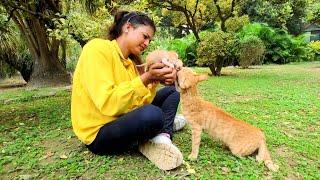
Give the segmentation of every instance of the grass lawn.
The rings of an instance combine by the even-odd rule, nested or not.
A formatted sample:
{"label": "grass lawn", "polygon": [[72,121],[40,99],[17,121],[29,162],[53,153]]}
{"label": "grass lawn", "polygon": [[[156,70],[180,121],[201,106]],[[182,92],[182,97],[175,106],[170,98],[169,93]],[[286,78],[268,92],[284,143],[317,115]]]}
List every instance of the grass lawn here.
{"label": "grass lawn", "polygon": [[[134,151],[115,156],[96,156],[89,152],[78,140],[72,132],[70,117],[70,92],[60,88],[50,88],[27,90],[23,88],[0,90],[0,179],[141,179],[270,179],[320,179],[320,62],[283,65],[268,65],[249,69],[227,68],[222,69],[223,77],[211,77],[199,85],[200,92],[206,100],[213,102],[238,118],[242,119],[260,128],[265,132],[267,143],[273,159],[280,167],[279,172],[273,173],[269,172],[265,166],[256,162],[254,157],[240,158],[234,156],[223,146],[218,142],[212,141],[207,134],[203,134],[200,149],[199,159],[193,163],[186,160],[190,167],[183,165],[175,170],[166,172],[158,169],[138,152]],[[174,141],[183,153],[185,160],[191,150],[191,136],[190,128],[188,127],[175,135]],[[204,68],[195,68],[199,72],[210,72]],[[190,169],[196,170],[192,174]]]}

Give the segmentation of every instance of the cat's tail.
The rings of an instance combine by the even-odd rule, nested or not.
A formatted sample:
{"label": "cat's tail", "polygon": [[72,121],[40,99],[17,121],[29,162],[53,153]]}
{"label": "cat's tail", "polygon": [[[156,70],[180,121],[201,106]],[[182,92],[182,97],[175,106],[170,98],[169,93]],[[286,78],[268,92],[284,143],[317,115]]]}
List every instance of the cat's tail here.
{"label": "cat's tail", "polygon": [[264,135],[260,142],[260,145],[257,156],[256,155],[256,160],[260,162],[263,161],[265,165],[270,170],[275,172],[278,171],[279,167],[279,166],[274,163],[271,159],[269,152],[267,148],[266,139],[265,141]]}

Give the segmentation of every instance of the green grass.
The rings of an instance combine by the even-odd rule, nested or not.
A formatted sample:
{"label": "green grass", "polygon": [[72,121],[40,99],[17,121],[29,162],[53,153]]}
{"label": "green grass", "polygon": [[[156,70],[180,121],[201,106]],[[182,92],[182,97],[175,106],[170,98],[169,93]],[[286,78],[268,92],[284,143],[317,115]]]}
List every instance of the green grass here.
{"label": "green grass", "polygon": [[[194,162],[187,161],[196,173],[190,175],[185,164],[175,170],[166,172],[158,169],[138,152],[134,151],[115,156],[97,156],[92,154],[77,139],[72,131],[70,117],[70,92],[59,88],[51,88],[28,90],[23,89],[0,91],[0,179],[21,179],[25,178],[38,179],[74,179],[78,178],[87,179],[178,179],[182,178],[191,179],[264,179],[268,178],[281,179],[287,178],[320,179],[320,62],[276,66],[278,65],[261,66],[250,69],[224,68],[222,77],[211,77],[199,85],[200,92],[206,100],[211,101],[236,117],[244,120],[260,128],[265,132],[267,143],[273,159],[280,167],[279,172],[271,173],[261,164],[257,163],[253,157],[239,158],[234,156],[223,146],[218,142],[212,141],[207,134],[203,134],[200,149],[199,159]],[[190,128],[188,127],[175,135],[174,142],[181,150],[186,159],[191,149],[191,136]],[[210,72],[207,68],[196,68],[196,72]]]}

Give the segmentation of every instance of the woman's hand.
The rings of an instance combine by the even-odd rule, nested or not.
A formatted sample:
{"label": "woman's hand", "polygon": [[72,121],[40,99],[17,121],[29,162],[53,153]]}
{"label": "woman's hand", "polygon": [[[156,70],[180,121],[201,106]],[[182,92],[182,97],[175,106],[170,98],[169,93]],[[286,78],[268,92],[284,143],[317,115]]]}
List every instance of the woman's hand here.
{"label": "woman's hand", "polygon": [[[149,83],[158,81],[163,82],[166,84],[168,84],[174,82],[173,79],[173,69],[169,67],[166,67],[163,63],[159,62],[158,62],[151,64],[148,71],[141,75],[141,79],[144,84],[145,85],[149,84]],[[176,73],[176,71],[174,74],[175,77]]]}
{"label": "woman's hand", "polygon": [[164,75],[165,79],[166,80],[162,81],[165,85],[171,85],[175,82],[177,75],[177,70],[175,68],[171,68],[172,70],[173,71],[169,74]]}

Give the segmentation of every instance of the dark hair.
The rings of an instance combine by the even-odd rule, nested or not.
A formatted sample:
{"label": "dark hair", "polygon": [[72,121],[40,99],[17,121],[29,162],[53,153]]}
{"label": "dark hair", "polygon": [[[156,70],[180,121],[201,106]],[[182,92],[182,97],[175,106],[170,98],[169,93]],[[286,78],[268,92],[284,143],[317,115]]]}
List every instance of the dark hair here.
{"label": "dark hair", "polygon": [[[128,22],[132,24],[135,27],[140,25],[144,25],[149,26],[153,28],[154,32],[156,31],[156,28],[154,23],[152,19],[149,18],[146,14],[139,12],[118,11],[115,15],[114,17],[114,21],[111,27],[109,28],[108,37],[109,40],[113,40],[121,36],[122,32],[122,28],[124,24]],[[140,57],[141,56],[130,54],[129,57],[136,65],[138,65],[142,64],[142,61]],[[137,67],[137,69],[140,74],[144,72],[145,71]]]}

